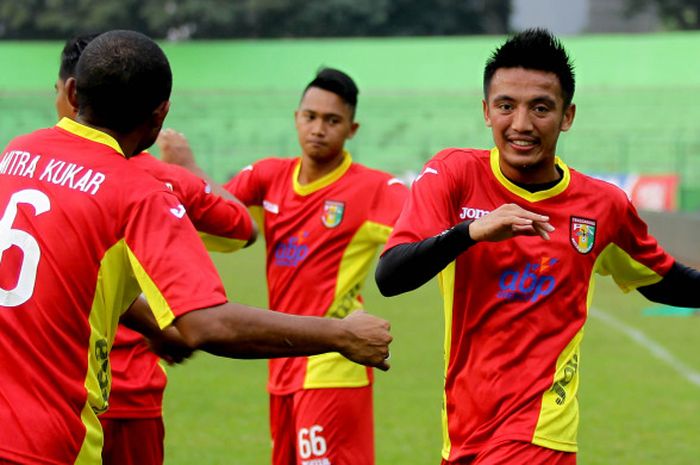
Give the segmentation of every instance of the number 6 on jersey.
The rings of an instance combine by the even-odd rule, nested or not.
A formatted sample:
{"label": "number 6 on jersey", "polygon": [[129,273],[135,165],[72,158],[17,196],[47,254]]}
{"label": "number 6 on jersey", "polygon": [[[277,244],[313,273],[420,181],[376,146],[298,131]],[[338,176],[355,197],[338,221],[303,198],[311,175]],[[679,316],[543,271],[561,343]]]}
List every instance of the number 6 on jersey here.
{"label": "number 6 on jersey", "polygon": [[0,306],[7,307],[13,307],[18,306],[30,299],[34,291],[37,270],[41,254],[38,242],[33,236],[26,232],[12,227],[18,212],[18,204],[22,203],[32,205],[37,216],[50,210],[51,204],[46,194],[34,189],[27,189],[16,192],[12,195],[0,220],[0,264],[4,252],[14,245],[21,249],[23,255],[16,286],[9,290],[0,288]]}

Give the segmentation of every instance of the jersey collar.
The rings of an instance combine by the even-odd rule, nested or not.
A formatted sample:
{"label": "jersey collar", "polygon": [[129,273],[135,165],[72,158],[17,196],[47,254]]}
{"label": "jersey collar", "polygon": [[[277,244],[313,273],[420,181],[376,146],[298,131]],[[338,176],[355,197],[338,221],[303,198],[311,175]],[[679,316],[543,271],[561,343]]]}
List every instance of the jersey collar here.
{"label": "jersey collar", "polygon": [[119,144],[113,137],[108,134],[77,122],[69,118],[64,117],[58,122],[56,126],[71,133],[92,141],[106,145],[113,149],[121,155],[125,156]]}
{"label": "jersey collar", "polygon": [[498,181],[508,190],[512,193],[522,198],[527,201],[532,203],[551,198],[563,192],[568,187],[571,178],[569,169],[566,165],[559,157],[555,157],[555,164],[562,170],[563,174],[561,181],[551,188],[546,190],[532,193],[518,186],[508,179],[501,171],[499,163],[499,152],[497,148],[493,148],[490,153],[490,164],[492,172]]}
{"label": "jersey collar", "polygon": [[348,151],[344,150],[343,155],[344,158],[341,164],[331,172],[316,180],[311,183],[304,185],[299,184],[298,180],[301,164],[301,157],[297,162],[293,172],[293,188],[295,193],[302,196],[306,196],[330,185],[342,177],[352,164],[352,157]]}

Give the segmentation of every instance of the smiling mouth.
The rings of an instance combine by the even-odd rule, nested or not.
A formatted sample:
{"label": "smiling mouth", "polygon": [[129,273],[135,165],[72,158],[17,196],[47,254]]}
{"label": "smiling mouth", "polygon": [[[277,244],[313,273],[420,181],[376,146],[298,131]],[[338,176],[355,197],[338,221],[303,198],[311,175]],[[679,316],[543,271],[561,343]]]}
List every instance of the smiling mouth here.
{"label": "smiling mouth", "polygon": [[533,140],[523,140],[517,139],[519,140],[508,140],[509,144],[516,148],[516,149],[525,150],[531,149],[537,145],[537,142]]}

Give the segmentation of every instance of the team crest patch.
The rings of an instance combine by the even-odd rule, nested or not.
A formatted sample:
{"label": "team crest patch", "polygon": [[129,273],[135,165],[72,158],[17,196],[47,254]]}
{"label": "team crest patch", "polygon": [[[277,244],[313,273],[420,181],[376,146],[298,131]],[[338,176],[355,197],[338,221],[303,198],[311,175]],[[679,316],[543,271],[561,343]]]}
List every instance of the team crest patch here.
{"label": "team crest patch", "polygon": [[590,252],[594,246],[595,240],[596,226],[597,228],[596,220],[572,216],[570,219],[570,239],[573,246],[579,253],[586,254]]}
{"label": "team crest patch", "polygon": [[324,204],[324,209],[323,214],[321,219],[323,224],[328,228],[333,228],[338,226],[341,222],[343,218],[345,203],[336,201],[326,200]]}

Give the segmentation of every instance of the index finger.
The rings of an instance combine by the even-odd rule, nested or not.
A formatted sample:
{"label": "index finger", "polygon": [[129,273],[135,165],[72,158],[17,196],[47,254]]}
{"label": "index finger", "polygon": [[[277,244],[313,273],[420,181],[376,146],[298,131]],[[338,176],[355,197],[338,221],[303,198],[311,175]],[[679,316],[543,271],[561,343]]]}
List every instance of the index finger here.
{"label": "index finger", "polygon": [[549,221],[549,216],[538,214],[521,208],[521,212],[518,216],[531,220],[535,222],[545,223]]}

